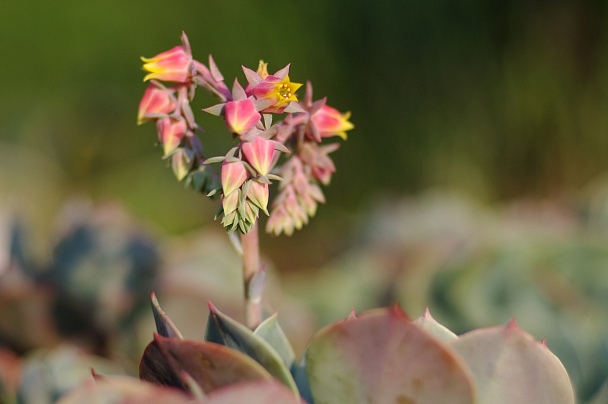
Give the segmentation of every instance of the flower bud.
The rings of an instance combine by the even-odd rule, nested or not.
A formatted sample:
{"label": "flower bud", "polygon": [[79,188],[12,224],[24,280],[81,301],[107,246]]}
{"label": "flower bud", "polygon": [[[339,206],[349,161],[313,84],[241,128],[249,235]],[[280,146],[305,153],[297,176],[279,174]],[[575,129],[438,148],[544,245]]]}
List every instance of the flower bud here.
{"label": "flower bud", "polygon": [[272,212],[267,222],[266,227],[266,231],[275,235],[279,235],[283,232],[290,237],[294,231],[294,226],[293,222],[291,218],[283,206],[281,204],[275,208],[273,208]]}
{"label": "flower bud", "polygon": [[157,127],[159,142],[162,144],[165,157],[169,155],[177,149],[181,142],[187,131],[187,127],[186,122],[182,119],[178,119],[167,116],[157,122]]}
{"label": "flower bud", "polygon": [[245,157],[251,166],[261,175],[266,175],[270,170],[273,163],[273,158],[275,150],[274,142],[259,136],[258,136],[250,142],[243,143],[242,150]]}
{"label": "flower bud", "polygon": [[260,121],[261,117],[260,113],[256,109],[254,102],[248,98],[237,101],[231,101],[227,102],[224,108],[225,113],[226,125],[230,131],[239,135],[242,135],[246,133]]}
{"label": "flower bud", "polygon": [[240,196],[240,192],[237,191],[223,196],[222,205],[223,209],[223,213],[224,215],[228,215],[233,212],[237,210],[239,202]]}
{"label": "flower bud", "polygon": [[229,195],[239,188],[240,188],[247,178],[247,171],[245,167],[241,161],[233,162],[229,162],[225,161],[222,165],[221,174],[221,181],[223,192],[225,196]]}
{"label": "flower bud", "polygon": [[340,136],[341,138],[346,139],[347,137],[346,131],[353,129],[354,125],[348,120],[350,116],[350,112],[342,114],[336,109],[326,105],[323,105],[320,109],[313,113],[311,117],[311,123],[322,137]]}
{"label": "flower bud", "polygon": [[188,175],[192,166],[193,161],[193,156],[191,151],[183,148],[179,148],[171,155],[172,163],[172,167],[174,174],[179,182],[182,180]]}
{"label": "flower bud", "polygon": [[267,208],[269,196],[269,191],[268,184],[261,183],[257,181],[253,180],[249,182],[249,187],[247,193],[247,198],[250,200],[268,215]]}
{"label": "flower bud", "polygon": [[177,103],[173,90],[170,90],[159,84],[150,84],[146,90],[140,102],[138,112],[138,124],[141,124],[146,121],[150,120],[157,119],[163,115],[167,115],[175,110]]}
{"label": "flower bud", "polygon": [[143,69],[149,73],[144,77],[144,81],[154,79],[173,82],[186,83],[189,81],[193,70],[192,56],[185,46],[181,45],[159,54],[151,58],[140,58],[144,62]]}

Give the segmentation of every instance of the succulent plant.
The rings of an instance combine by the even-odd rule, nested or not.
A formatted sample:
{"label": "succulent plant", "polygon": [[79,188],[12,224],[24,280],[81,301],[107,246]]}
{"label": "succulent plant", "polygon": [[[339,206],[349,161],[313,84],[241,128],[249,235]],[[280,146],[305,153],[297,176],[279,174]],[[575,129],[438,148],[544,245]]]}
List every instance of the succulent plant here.
{"label": "succulent plant", "polygon": [[[140,365],[140,378],[145,381],[182,390],[201,399],[218,391],[238,391],[246,383],[280,382],[282,386],[276,388],[277,397],[272,402],[299,402],[303,399],[310,403],[440,403],[449,398],[449,403],[575,403],[574,393],[567,373],[561,363],[543,342],[536,341],[511,321],[503,326],[480,329],[457,336],[433,319],[428,310],[420,317],[412,321],[398,306],[371,310],[357,315],[353,312],[344,320],[330,324],[315,334],[300,361],[296,362],[294,353],[274,315],[269,317],[253,331],[222,313],[210,303],[210,314],[204,341],[185,340],[152,294],[152,304],[158,333],[145,350]],[[253,393],[274,396],[263,388]]]}

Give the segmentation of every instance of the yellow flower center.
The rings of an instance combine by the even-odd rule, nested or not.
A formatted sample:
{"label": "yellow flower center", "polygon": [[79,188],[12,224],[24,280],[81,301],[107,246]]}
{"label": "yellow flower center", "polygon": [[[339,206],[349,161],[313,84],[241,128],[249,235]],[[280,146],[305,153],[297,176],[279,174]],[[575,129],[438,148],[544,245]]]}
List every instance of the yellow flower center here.
{"label": "yellow flower center", "polygon": [[281,84],[278,90],[280,96],[284,98],[285,99],[289,99],[291,98],[293,94],[292,95],[291,89],[289,85],[285,83],[284,83],[282,84]]}

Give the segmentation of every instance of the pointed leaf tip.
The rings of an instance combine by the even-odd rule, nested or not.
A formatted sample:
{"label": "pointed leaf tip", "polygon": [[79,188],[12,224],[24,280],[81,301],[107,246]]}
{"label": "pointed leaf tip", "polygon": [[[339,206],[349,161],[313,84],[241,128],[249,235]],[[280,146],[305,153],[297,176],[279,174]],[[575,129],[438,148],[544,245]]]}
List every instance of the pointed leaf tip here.
{"label": "pointed leaf tip", "polygon": [[401,318],[406,320],[411,322],[411,318],[409,316],[403,309],[399,304],[395,303],[390,308],[390,314],[393,316]]}
{"label": "pointed leaf tip", "polygon": [[521,333],[522,331],[515,319],[516,318],[511,318],[511,320],[504,326],[505,336],[509,336],[514,334]]}
{"label": "pointed leaf tip", "polygon": [[181,333],[161,307],[156,296],[153,291],[151,294],[151,303],[157,332],[163,336],[168,337],[172,337],[176,338],[183,339],[183,337]]}
{"label": "pointed leaf tip", "polygon": [[447,341],[458,338],[457,335],[433,318],[428,307],[424,310],[424,314],[411,322],[416,325],[441,341]]}

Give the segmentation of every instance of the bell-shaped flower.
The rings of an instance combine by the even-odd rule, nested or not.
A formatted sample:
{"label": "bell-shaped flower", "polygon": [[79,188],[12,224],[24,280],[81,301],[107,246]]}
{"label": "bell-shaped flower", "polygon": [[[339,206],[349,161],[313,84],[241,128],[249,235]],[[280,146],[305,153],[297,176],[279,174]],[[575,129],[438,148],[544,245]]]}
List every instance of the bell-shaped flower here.
{"label": "bell-shaped flower", "polygon": [[269,198],[269,189],[268,184],[262,183],[254,180],[250,180],[247,192],[247,198],[253,202],[257,206],[261,209],[268,215],[267,207]]}
{"label": "bell-shaped flower", "polygon": [[182,119],[167,116],[164,118],[159,120],[157,123],[158,138],[163,148],[164,156],[167,156],[174,152],[179,146],[188,129],[186,122]]}
{"label": "bell-shaped flower", "polygon": [[221,174],[221,181],[223,192],[225,196],[229,195],[239,188],[246,181],[247,177],[247,170],[244,165],[241,161],[230,162],[226,160],[222,163]]}
{"label": "bell-shaped flower", "polygon": [[252,99],[248,98],[242,100],[228,101],[224,107],[224,114],[227,127],[230,131],[239,135],[245,134],[259,122],[261,118],[260,114],[257,110],[255,105]]}
{"label": "bell-shaped flower", "polygon": [[243,143],[241,147],[243,153],[248,163],[261,175],[267,175],[273,164],[273,158],[275,150],[275,145],[273,141],[264,138],[260,136],[256,136],[252,141]]}
{"label": "bell-shaped flower", "polygon": [[354,125],[348,120],[350,117],[350,112],[342,114],[334,108],[326,105],[324,105],[311,115],[311,125],[314,125],[314,130],[316,130],[322,138],[329,137],[337,135],[344,139],[348,138],[347,137],[346,131],[353,129]]}
{"label": "bell-shaped flower", "polygon": [[153,82],[146,90],[140,102],[138,112],[138,125],[150,120],[158,119],[174,111],[177,105],[177,101],[175,95],[175,91],[168,89],[157,82]]}
{"label": "bell-shaped flower", "polygon": [[144,62],[143,69],[149,73],[144,77],[144,81],[155,79],[163,81],[177,82],[182,83],[188,83],[194,70],[192,55],[188,47],[181,45],[159,54],[151,58],[140,58]]}

